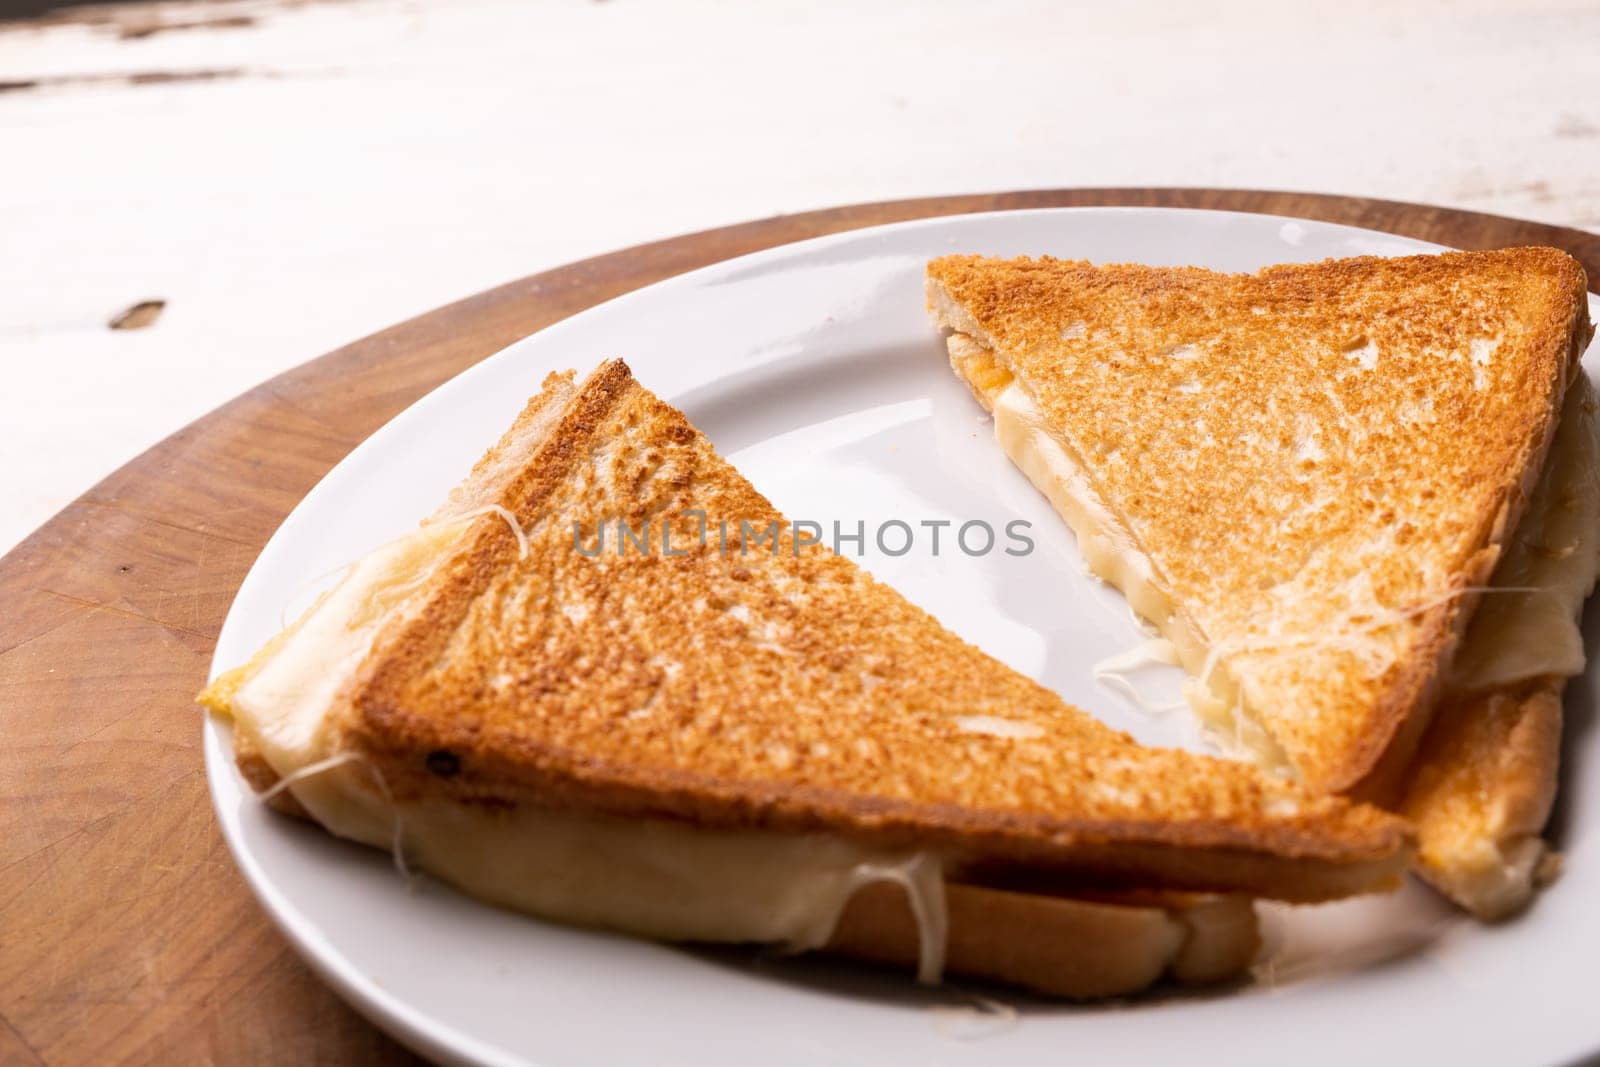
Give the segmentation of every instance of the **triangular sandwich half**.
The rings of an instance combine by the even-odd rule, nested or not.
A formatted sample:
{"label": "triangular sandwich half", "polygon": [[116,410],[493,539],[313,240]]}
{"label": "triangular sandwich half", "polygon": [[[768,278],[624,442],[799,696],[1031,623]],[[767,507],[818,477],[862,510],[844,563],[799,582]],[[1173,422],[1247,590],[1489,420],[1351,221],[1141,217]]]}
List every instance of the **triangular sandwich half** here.
{"label": "triangular sandwich half", "polygon": [[[1287,762],[1314,789],[1400,802],[1441,692],[1456,706],[1471,692],[1569,673],[1583,661],[1572,615],[1595,581],[1595,540],[1539,549],[1569,555],[1559,591],[1483,593],[1523,521],[1565,408],[1586,420],[1566,435],[1579,457],[1561,470],[1593,465],[1594,436],[1577,359],[1590,335],[1583,271],[1555,249],[1526,249],[1277,266],[1252,274],[1038,259],[940,258],[927,266],[928,298],[936,323],[947,330],[951,363],[994,417],[1001,445],[1075,529],[1089,565],[1163,632],[1192,676],[1191,704],[1266,762]],[[1542,801],[1476,815],[1477,867],[1497,865],[1518,847],[1516,882],[1526,885],[1538,858],[1524,840],[1542,825],[1555,772],[1548,714],[1514,774],[1537,778]],[[1513,670],[1452,667],[1459,639],[1483,598],[1512,615],[1510,632],[1543,633],[1556,658],[1525,657]],[[1450,782],[1407,807],[1416,818],[1482,776],[1439,775]],[[1593,488],[1564,482],[1542,498],[1591,507]],[[1440,884],[1462,875],[1463,849],[1424,868]],[[1485,912],[1484,890],[1445,887]],[[1446,716],[1442,734],[1471,727],[1469,716]],[[1443,736],[1429,740],[1428,752],[1464,748]],[[1440,818],[1460,830],[1461,812]]]}
{"label": "triangular sandwich half", "polygon": [[948,969],[1076,997],[1133,991],[1165,974],[1193,980],[1232,975],[1247,965],[1257,943],[1247,893],[1308,902],[1391,885],[1410,855],[1402,821],[1341,799],[1314,796],[1241,763],[1139,746],[947,632],[925,613],[845,559],[795,536],[772,506],[675,410],[638,385],[622,362],[608,362],[581,383],[556,374],[445,505],[414,534],[369,556],[289,630],[207,688],[202,702],[233,720],[236,753],[249,778],[339,835],[385,848],[480,898],[541,916],[660,938],[824,946],[875,959],[920,960],[923,978]]}

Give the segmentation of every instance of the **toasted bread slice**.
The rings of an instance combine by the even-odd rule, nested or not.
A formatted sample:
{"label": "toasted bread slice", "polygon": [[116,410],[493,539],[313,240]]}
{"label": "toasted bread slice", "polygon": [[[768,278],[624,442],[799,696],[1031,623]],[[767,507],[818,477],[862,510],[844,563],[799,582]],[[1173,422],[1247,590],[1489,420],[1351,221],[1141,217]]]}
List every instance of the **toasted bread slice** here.
{"label": "toasted bread slice", "polygon": [[1430,884],[1483,920],[1495,920],[1517,912],[1527,904],[1535,888],[1555,876],[1560,861],[1540,836],[1550,813],[1556,790],[1560,743],[1562,679],[1547,677],[1444,700],[1423,746],[1399,811],[1414,821],[1419,839],[1417,870]]}
{"label": "toasted bread slice", "polygon": [[951,331],[951,362],[996,415],[1006,448],[1076,529],[1089,562],[1175,643],[1181,661],[1200,681],[1190,696],[1204,715],[1223,719],[1265,759],[1285,759],[1313,789],[1393,800],[1427,725],[1457,642],[1541,471],[1565,390],[1590,334],[1582,269],[1563,252],[1533,248],[1274,267],[1246,276],[1194,269],[951,256],[928,264],[928,298],[937,323]]}
{"label": "toasted bread slice", "polygon": [[1418,870],[1430,883],[1482,919],[1498,919],[1522,909],[1536,886],[1554,875],[1559,860],[1539,836],[1553,804],[1559,766],[1563,682],[1583,669],[1586,655],[1577,622],[1600,569],[1600,423],[1590,382],[1582,376],[1570,387],[1546,466],[1515,535],[1493,576],[1494,593],[1481,603],[1450,672],[1445,695],[1410,773],[1399,810],[1415,821],[1419,835]]}
{"label": "toasted bread slice", "polygon": [[[296,625],[202,694],[203,704],[234,719],[236,754],[250,782],[340,834],[381,846],[489,901],[569,921],[676,939],[770,940],[817,948],[865,881],[901,881],[908,915],[922,915],[969,877],[1000,893],[1021,879],[1059,896],[1112,892],[1109,905],[1152,911],[1137,924],[1168,931],[1149,940],[1145,969],[1061,981],[1059,992],[1126,991],[1129,974],[1211,975],[1254,943],[1237,901],[1216,913],[1229,921],[1197,928],[1190,914],[1215,902],[1168,898],[1117,904],[1127,887],[1318,900],[1391,885],[1409,858],[1409,832],[1401,820],[1337,798],[1317,797],[1241,764],[1181,752],[1145,749],[951,635],[923,612],[842,558],[803,542],[691,425],[609,362],[580,384],[556,375],[440,511],[415,534],[372,553]],[[1095,922],[1058,899],[1038,919],[1048,929]],[[999,942],[961,968],[996,977],[980,959],[1012,959],[1015,947]],[[618,521],[639,536],[651,520],[647,541],[618,542]],[[741,538],[777,527],[778,537],[740,548]]]}
{"label": "toasted bread slice", "polygon": [[[1136,993],[1163,979],[1182,985],[1209,985],[1240,976],[1254,961],[1262,944],[1249,898],[1169,893],[1123,894],[1100,899],[1072,899],[959,884],[947,885],[948,936],[945,958],[947,972],[965,977],[1001,982],[1053,997],[1087,999]],[[843,911],[826,949],[835,954],[902,967],[917,963],[921,931],[899,888],[878,883],[856,892]]]}

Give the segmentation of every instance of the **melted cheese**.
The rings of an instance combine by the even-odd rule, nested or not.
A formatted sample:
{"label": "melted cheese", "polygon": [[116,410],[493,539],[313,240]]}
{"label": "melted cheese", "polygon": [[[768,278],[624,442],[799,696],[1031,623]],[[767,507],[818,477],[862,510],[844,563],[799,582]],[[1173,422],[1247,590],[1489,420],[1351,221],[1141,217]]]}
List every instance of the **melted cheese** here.
{"label": "melted cheese", "polygon": [[[1091,666],[1092,677],[1098,682],[1119,692],[1142,711],[1158,714],[1181,707],[1182,703],[1174,705],[1157,705],[1146,699],[1127,675],[1148,666],[1161,665],[1175,666],[1179,663],[1175,646],[1165,638],[1155,637],[1142,642],[1119,654],[1104,658]],[[1146,624],[1135,614],[1135,621],[1142,627]]]}
{"label": "melted cheese", "polygon": [[618,819],[528,808],[494,809],[435,797],[395,804],[376,769],[361,758],[341,758],[336,726],[329,717],[339,691],[363,661],[382,623],[406,604],[464,528],[463,518],[424,528],[361,559],[341,583],[245,666],[220,677],[201,698],[207,706],[232,718],[311,816],[339,836],[385,849],[484,901],[567,923],[607,928],[660,939],[776,943],[803,950],[826,944],[847,901],[861,885],[888,880],[904,887],[921,936],[919,979],[939,981],[945,944],[943,863],[932,852],[888,853],[834,837],[706,830],[663,821]]}
{"label": "melted cheese", "polygon": [[1009,457],[1045,495],[1076,532],[1080,550],[1093,574],[1121,589],[1136,611],[1159,626],[1173,615],[1173,605],[1157,580],[1150,558],[1135,547],[1130,533],[1104,506],[1092,488],[1087,473],[1065,445],[1049,432],[1036,405],[1013,379],[993,399],[995,435]]}
{"label": "melted cheese", "polygon": [[1449,678],[1449,688],[1464,692],[1498,686],[1543,675],[1572,676],[1581,673],[1586,662],[1579,622],[1584,601],[1593,588],[1600,562],[1600,420],[1596,417],[1593,390],[1582,376],[1568,392],[1546,464],[1518,528],[1494,574],[1492,588],[1538,590],[1534,592],[1504,592],[1485,596],[1480,602]]}
{"label": "melted cheese", "polygon": [[[1518,531],[1495,575],[1454,664],[1449,682],[1451,689],[1483,688],[1546,675],[1570,676],[1582,671],[1585,657],[1577,618],[1600,570],[1600,433],[1591,386],[1581,377],[1568,393],[1550,454]],[[1008,373],[996,378],[992,355],[974,340],[959,333],[951,336],[953,363],[991,403],[997,440],[1009,457],[1072,527],[1088,567],[1096,576],[1120,589],[1135,611],[1172,642],[1179,662],[1194,676],[1184,689],[1193,710],[1224,742],[1272,768],[1287,766],[1281,751],[1255,722],[1238,713],[1240,698],[1223,665],[1208,663],[1207,643],[1171,599],[1154,564],[1094,492],[1087,471],[1065,442],[1047,426],[1036,404]],[[1539,589],[1530,593],[1493,591],[1521,587]]]}
{"label": "melted cheese", "polygon": [[1192,681],[1183,688],[1192,709],[1220,743],[1272,768],[1288,766],[1280,749],[1258,726],[1235,712],[1240,699],[1224,665],[1207,671],[1208,648],[1197,628],[1175,606],[1149,557],[1136,545],[1130,531],[1100,501],[1081,462],[1047,426],[1037,406],[1014,379],[990,396],[996,436],[1006,454],[1043,494],[1074,531],[1086,563],[1095,576],[1119,588],[1137,614],[1150,621],[1171,645],[1177,661],[1194,676],[1206,672],[1204,684]]}
{"label": "melted cheese", "polygon": [[296,624],[233,677],[222,680],[229,688],[229,712],[249,732],[269,763],[281,775],[332,754],[323,746],[326,713],[339,689],[366,654],[382,620],[422,584],[442,552],[463,531],[460,523],[424,526],[415,533],[384,546],[357,562],[347,576],[314,604]]}

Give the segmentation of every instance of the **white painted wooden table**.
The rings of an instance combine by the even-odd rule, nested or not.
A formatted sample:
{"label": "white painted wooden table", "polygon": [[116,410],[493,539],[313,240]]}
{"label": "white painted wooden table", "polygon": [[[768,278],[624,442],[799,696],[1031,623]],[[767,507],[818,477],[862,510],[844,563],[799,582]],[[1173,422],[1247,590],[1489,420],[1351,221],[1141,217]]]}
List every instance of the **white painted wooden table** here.
{"label": "white painted wooden table", "polygon": [[[685,230],[844,202],[994,189],[1081,185],[1211,185],[1315,190],[1439,203],[1600,228],[1600,4],[1527,1],[1420,4],[1167,3],[1070,5],[1031,0],[980,3],[714,3],[709,0],[573,2],[370,0],[278,3],[158,3],[0,27],[0,552],[123,460],[222,401],[280,370],[427,308],[564,261]],[[133,302],[168,301],[153,327],[113,332],[106,322]]]}

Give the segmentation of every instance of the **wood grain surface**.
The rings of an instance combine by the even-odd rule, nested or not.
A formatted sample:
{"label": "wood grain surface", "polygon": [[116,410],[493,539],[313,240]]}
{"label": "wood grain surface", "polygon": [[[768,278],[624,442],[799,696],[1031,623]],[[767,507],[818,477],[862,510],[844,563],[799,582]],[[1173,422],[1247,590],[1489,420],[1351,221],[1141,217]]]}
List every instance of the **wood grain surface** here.
{"label": "wood grain surface", "polygon": [[[0,560],[0,972],[0,1063],[405,1062],[410,1055],[363,1021],[317,980],[280,937],[237,874],[213,819],[202,765],[200,712],[192,703],[232,596],[262,546],[293,505],[346,453],[413,400],[512,341],[608,298],[702,265],[793,240],[909,218],[1046,206],[1133,205],[1219,208],[1325,219],[1471,248],[1537,243],[1564,247],[1600,278],[1600,235],[1479,214],[1388,202],[1303,194],[1237,191],[1096,189],[1004,193],[860,205],[754,222],[632,248],[526,278],[395,326],[272,379],[163,441],[101,482]],[[61,433],[94,433],[88,424]]]}

